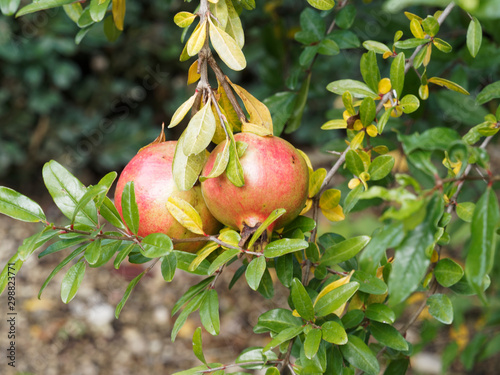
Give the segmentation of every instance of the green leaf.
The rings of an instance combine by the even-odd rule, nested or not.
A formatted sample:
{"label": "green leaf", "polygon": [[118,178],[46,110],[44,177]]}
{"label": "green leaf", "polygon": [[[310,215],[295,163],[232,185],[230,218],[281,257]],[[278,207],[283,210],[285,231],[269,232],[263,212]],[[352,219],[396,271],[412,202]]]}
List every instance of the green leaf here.
{"label": "green leaf", "polygon": [[177,258],[174,252],[170,252],[161,258],[161,273],[165,281],[168,282],[172,281],[174,277],[177,264]]}
{"label": "green leaf", "polygon": [[100,239],[96,239],[89,244],[85,251],[85,258],[90,265],[92,265],[96,263],[99,259],[101,250],[101,241]]}
{"label": "green leaf", "polygon": [[108,41],[112,42],[116,41],[121,34],[122,32],[116,25],[114,21],[112,16],[109,16],[104,19],[103,25],[104,33]]}
{"label": "green leaf", "polygon": [[353,4],[349,4],[345,6],[337,13],[337,14],[335,18],[337,26],[343,29],[349,29],[352,25],[354,22],[356,15],[356,8]]}
{"label": "green leaf", "polygon": [[274,294],[274,287],[272,278],[268,269],[266,268],[260,284],[258,289],[257,290],[264,298],[269,299],[273,298]]}
{"label": "green leaf", "polygon": [[439,25],[438,21],[432,16],[427,16],[422,22],[422,24],[424,31],[432,37],[434,37],[439,31],[440,26]]}
{"label": "green leaf", "polygon": [[380,155],[373,160],[368,169],[368,173],[370,174],[370,180],[376,181],[381,179],[387,176],[391,172],[395,162],[395,160],[392,156],[388,155]]}
{"label": "green leaf", "polygon": [[339,54],[340,50],[339,47],[336,42],[330,39],[328,39],[324,38],[319,44],[318,54],[329,56],[333,56]]}
{"label": "green leaf", "polygon": [[119,269],[121,265],[122,262],[129,256],[132,251],[136,251],[138,250],[134,248],[137,246],[135,243],[126,243],[125,245],[121,246],[121,247],[118,254],[115,259],[113,265],[115,269]]}
{"label": "green leaf", "polygon": [[35,222],[46,221],[46,218],[41,207],[35,202],[29,198],[7,187],[0,187],[0,213],[4,214],[18,220],[28,222]]}
{"label": "green leaf", "polygon": [[195,355],[199,360],[205,364],[207,364],[203,352],[202,342],[201,327],[197,327],[194,333],[192,341],[193,351]]}
{"label": "green leaf", "polygon": [[384,304],[378,303],[374,303],[376,304],[371,304],[366,308],[365,313],[366,317],[370,320],[388,324],[394,324],[396,317],[395,312],[390,308]]}
{"label": "green leaf", "polygon": [[298,278],[294,278],[292,282],[291,289],[291,295],[292,301],[299,315],[304,319],[308,321],[314,321],[314,309],[312,301],[305,288]]}
{"label": "green leaf", "polygon": [[304,249],[308,247],[308,242],[303,240],[297,239],[293,239],[285,238],[283,239],[277,240],[270,243],[265,247],[264,252],[264,256],[267,258],[271,258],[278,257],[282,255],[297,251]]}
{"label": "green leaf", "polygon": [[436,48],[445,53],[449,53],[452,51],[452,47],[450,44],[443,40],[439,38],[434,38],[433,43]]}
{"label": "green leaf", "polygon": [[198,294],[191,299],[186,305],[183,311],[179,315],[176,320],[172,329],[171,338],[172,342],[174,341],[179,331],[182,327],[190,314],[200,308],[201,305],[206,296],[206,290],[205,292]]}
{"label": "green leaf", "polygon": [[340,80],[329,83],[326,88],[330,91],[338,95],[343,95],[347,90],[354,96],[359,98],[370,97],[374,99],[378,98],[380,96],[368,86],[362,82],[354,80],[348,79],[343,79],[345,80]]}
{"label": "green leaf", "polygon": [[346,165],[349,171],[356,176],[358,176],[365,171],[365,167],[363,161],[357,152],[353,150],[349,150],[346,154]]}
{"label": "green leaf", "polygon": [[32,255],[34,251],[47,242],[59,234],[59,230],[51,230],[49,226],[46,226],[42,231],[35,234],[23,240],[22,245],[18,249],[17,253],[20,260],[24,261],[28,259]]}
{"label": "green leaf", "polygon": [[302,368],[301,374],[324,374],[326,370],[327,363],[326,352],[326,347],[325,343],[321,343],[318,351],[316,355],[311,359],[307,358],[305,354],[305,350],[304,346],[301,347],[299,360]]}
{"label": "green leaf", "polygon": [[348,335],[348,341],[346,345],[340,346],[340,349],[345,360],[347,360],[350,364],[359,369],[370,375],[378,375],[380,370],[379,362],[376,357],[370,349],[359,337],[352,335]]}
{"label": "green leaf", "polygon": [[139,212],[135,196],[135,190],[133,181],[128,181],[125,186],[122,193],[122,198],[121,205],[123,218],[129,230],[133,233],[137,235],[139,227]]}
{"label": "green leaf", "polygon": [[397,48],[404,49],[412,49],[425,44],[429,43],[430,41],[431,40],[427,39],[409,38],[411,39],[409,39],[400,41],[398,41],[393,45]]}
{"label": "green leaf", "polygon": [[216,271],[219,267],[228,262],[238,254],[240,253],[240,250],[236,249],[227,249],[216,258],[212,263],[209,268],[208,273],[211,274]]}
{"label": "green leaf", "polygon": [[409,347],[407,342],[398,330],[392,326],[388,324],[372,321],[370,324],[370,331],[374,338],[380,343],[390,348],[400,351],[406,351]]}
{"label": "green leaf", "polygon": [[219,304],[218,297],[217,293],[215,289],[210,289],[206,292],[206,296],[203,301],[200,307],[200,319],[203,325],[208,332],[212,335],[218,335],[220,331],[219,308]]}
{"label": "green leaf", "polygon": [[290,223],[286,225],[283,231],[283,234],[287,234],[292,233],[297,229],[301,229],[300,230],[305,233],[310,232],[316,227],[316,223],[313,219],[306,216],[299,216],[296,218]]}
{"label": "green leaf", "polygon": [[322,338],[326,341],[336,345],[344,345],[347,343],[348,339],[345,329],[338,323],[334,321],[328,321],[323,324],[321,328],[322,334]]}
{"label": "green leaf", "polygon": [[64,303],[69,303],[73,299],[77,292],[80,286],[84,276],[86,267],[84,262],[78,262],[70,268],[63,278],[61,286],[61,298]]}
{"label": "green leaf", "polygon": [[216,122],[215,117],[212,111],[210,101],[199,111],[192,117],[185,131],[185,138],[183,142],[183,151],[185,156],[197,155],[206,149],[206,148],[210,143],[215,133],[216,127]]}
{"label": "green leaf", "polygon": [[478,201],[475,207],[471,224],[471,239],[468,248],[465,267],[465,273],[470,284],[474,289],[478,295],[483,296],[483,282],[484,278],[490,271],[494,263],[494,249],[496,233],[495,231],[499,218],[499,212],[498,201],[494,190],[489,186]]}
{"label": "green leaf", "polygon": [[199,154],[186,156],[183,151],[186,132],[185,130],[180,137],[177,143],[172,166],[173,171],[174,181],[178,189],[184,191],[191,189],[197,180],[200,173],[206,161],[207,156],[205,150],[202,150]]}
{"label": "green leaf", "polygon": [[95,22],[99,22],[103,20],[108,8],[111,1],[112,0],[103,0],[105,1],[97,0],[91,0],[90,7],[89,5],[90,11],[90,15],[93,21]]}
{"label": "green leaf", "polygon": [[200,176],[200,182],[202,182],[209,178],[214,178],[220,176],[226,169],[229,162],[230,152],[230,142],[226,142],[222,151],[216,155],[216,159],[213,166],[211,170],[207,176]]}
{"label": "green leaf", "polygon": [[237,71],[243,70],[246,66],[246,59],[240,47],[233,38],[233,37],[221,29],[214,25],[209,17],[209,28],[210,40],[213,47],[223,62],[231,69]]}
{"label": "green leaf", "polygon": [[467,34],[467,46],[470,53],[472,57],[476,57],[476,56],[479,51],[482,41],[482,29],[481,25],[479,21],[476,17],[473,17],[468,27]]}
{"label": "green leaf", "polygon": [[500,98],[500,81],[498,81],[488,85],[484,88],[482,90],[476,97],[476,103],[477,105],[481,105],[491,100],[496,98]]}
{"label": "green leaf", "polygon": [[[252,370],[258,370],[262,369],[265,363],[270,360],[275,360],[278,358],[274,352],[270,351],[263,353],[262,347],[250,347],[243,350],[240,355],[236,358],[235,363],[240,364],[241,368]],[[252,363],[253,362],[257,364],[243,365],[248,362]]]}
{"label": "green leaf", "polygon": [[472,202],[461,202],[463,203],[458,203],[456,206],[456,210],[457,216],[461,219],[466,222],[471,222],[473,217],[473,215],[475,208],[475,204]]}
{"label": "green leaf", "polygon": [[83,12],[83,8],[81,3],[71,3],[73,4],[63,5],[63,8],[66,14],[74,23],[78,23],[78,20]]}
{"label": "green leaf", "polygon": [[[84,185],[56,161],[52,160],[44,165],[42,172],[44,182],[56,205],[67,218],[71,219],[76,206],[82,197],[86,192]],[[93,226],[97,225],[97,210],[94,202],[90,201],[78,214],[76,218],[77,222],[88,225]]]}
{"label": "green leaf", "polygon": [[363,99],[363,100],[360,107],[360,119],[362,123],[365,127],[367,127],[372,124],[372,123],[376,116],[376,106],[374,100],[371,98],[367,97]]}
{"label": "green leaf", "polygon": [[317,40],[321,40],[324,36],[326,29],[325,20],[321,17],[319,13],[307,7],[300,15],[300,24],[303,31],[307,31],[311,32],[316,36]]}
{"label": "green leaf", "polygon": [[90,201],[106,192],[108,190],[105,186],[101,185],[92,186],[87,188],[85,193],[78,202],[74,210],[73,214],[71,218],[71,224],[74,224],[77,215],[83,208],[87,206]]}
{"label": "green leaf", "polygon": [[460,281],[464,274],[462,267],[454,261],[448,258],[445,258],[438,261],[434,270],[434,274],[437,280],[441,285],[445,287],[449,287],[455,284]]}
{"label": "green leaf", "polygon": [[429,312],[433,317],[439,321],[444,324],[451,324],[453,321],[453,308],[452,304],[450,300],[447,295],[441,294],[434,294],[428,298],[427,303],[429,307]]}
{"label": "green leaf", "polygon": [[304,327],[300,326],[292,326],[294,327],[287,328],[278,333],[263,349],[264,352],[292,339],[302,333]]}
{"label": "green leaf", "polygon": [[357,186],[349,192],[345,199],[343,206],[344,214],[347,215],[356,205],[361,197],[362,193],[364,192],[364,188],[362,184],[360,184]]}
{"label": "green leaf", "polygon": [[104,201],[100,208],[100,213],[103,217],[106,220],[114,226],[119,229],[126,230],[126,227],[123,222],[122,219],[115,206],[112,202],[108,197],[104,197]]}
{"label": "green leaf", "polygon": [[118,319],[121,312],[131,293],[133,289],[138,283],[144,275],[145,275],[146,271],[143,271],[143,272],[133,279],[128,285],[124,294],[122,298],[116,307],[115,311],[115,315],[116,319]]}
{"label": "green leaf", "polygon": [[1,13],[7,16],[10,16],[14,14],[17,10],[19,6],[20,2],[20,0],[0,0],[0,9]]}
{"label": "green leaf", "polygon": [[292,114],[294,110],[294,106],[296,97],[296,94],[292,92],[279,92],[270,97],[266,98],[263,102],[269,109],[272,117],[273,127],[273,132],[275,136],[280,136],[283,130],[286,123]]}
{"label": "green leaf", "polygon": [[290,288],[293,278],[293,254],[286,254],[276,258],[276,265],[275,267],[277,276],[280,281],[285,287]]}
{"label": "green leaf", "polygon": [[428,82],[430,82],[457,92],[461,93],[465,95],[470,95],[469,92],[459,85],[451,81],[438,77],[432,77],[428,79]]}
{"label": "green leaf", "polygon": [[83,28],[81,29],[86,28],[92,25],[94,22],[91,17],[89,7],[86,7],[83,11],[79,18],[77,22],[78,27]]}
{"label": "green leaf", "polygon": [[112,257],[119,249],[121,245],[121,241],[117,240],[103,240],[101,246],[102,244],[99,258],[96,263],[92,264],[88,264],[93,268],[97,268],[103,265],[109,261]]}
{"label": "green leaf", "polygon": [[330,247],[326,249],[324,254],[321,259],[320,264],[327,266],[332,266],[350,259],[360,252],[369,242],[371,238],[368,236],[358,236],[345,240]]}
{"label": "green leaf", "polygon": [[197,252],[196,257],[192,262],[189,267],[189,270],[192,271],[196,270],[201,263],[212,253],[220,246],[217,243],[213,242],[209,242],[202,248]]}
{"label": "green leaf", "polygon": [[347,312],[341,319],[342,324],[345,330],[346,329],[350,329],[356,327],[361,324],[365,317],[365,315],[362,311],[358,309],[354,309]]}
{"label": "green leaf", "polygon": [[[360,68],[363,78],[366,83],[374,92],[378,92],[378,85],[381,78],[379,68],[377,62],[376,54],[374,51],[370,51],[362,55],[360,63]],[[370,123],[374,120],[372,119]],[[365,124],[365,122],[361,121]]]}
{"label": "green leaf", "polygon": [[238,154],[236,144],[234,138],[231,133],[230,137],[231,137],[229,148],[230,155],[226,173],[227,177],[234,186],[241,187],[245,185],[244,177],[244,173]]}
{"label": "green leaf", "polygon": [[166,234],[160,233],[152,233],[144,238],[141,242],[141,252],[143,256],[150,258],[156,258],[165,256],[170,253],[173,249],[173,244],[170,238]]}
{"label": "green leaf", "polygon": [[310,71],[303,81],[301,87],[294,103],[294,109],[285,129],[285,133],[292,133],[300,127],[304,111],[308,96],[310,85],[312,73]]}
{"label": "green leaf", "polygon": [[320,329],[311,329],[306,335],[304,343],[304,348],[305,356],[309,359],[311,359],[315,356],[318,351],[321,342],[322,336],[322,330]]}
{"label": "green leaf", "polygon": [[394,59],[391,65],[390,74],[390,78],[392,87],[396,92],[398,98],[401,98],[402,93],[404,85],[405,75],[405,54],[401,51]]}
{"label": "green leaf", "polygon": [[41,0],[28,5],[27,5],[22,8],[17,12],[16,17],[19,17],[23,15],[36,12],[42,10],[44,10],[72,3],[75,1],[73,0]]}
{"label": "green leaf", "polygon": [[302,326],[303,320],[300,318],[293,315],[292,311],[280,308],[267,311],[259,316],[257,325],[254,326],[253,331],[258,334],[263,333],[270,331],[278,333],[288,328]]}
{"label": "green leaf", "polygon": [[[427,249],[435,244],[434,233],[436,232],[437,224],[444,210],[444,205],[442,199],[435,194],[427,206],[427,211],[426,218],[415,229],[408,233],[403,241],[396,249],[393,265],[388,284],[390,297],[389,299],[390,305],[395,305],[404,301],[412,292],[416,290],[420,282],[426,273],[430,260],[427,254]],[[406,287],[401,288],[402,284]]]}
{"label": "green leaf", "polygon": [[403,108],[403,112],[407,114],[415,112],[420,106],[420,101],[415,95],[409,94],[407,95],[406,95],[401,99],[400,104]]}
{"label": "green leaf", "polygon": [[66,239],[55,242],[49,246],[42,252],[38,255],[38,258],[41,258],[47,255],[63,250],[67,248],[81,243],[82,242],[86,241],[86,239],[85,238],[77,237],[79,238],[74,238]]}
{"label": "green leaf", "polygon": [[319,10],[328,10],[332,9],[335,5],[335,1],[333,0],[307,0],[309,4]]}
{"label": "green leaf", "polygon": [[[0,274],[0,294],[4,291],[8,284],[9,280],[10,277],[15,276],[20,269],[23,264],[22,260],[18,259],[18,254],[16,253],[10,258]],[[14,263],[14,265],[11,264]]]}
{"label": "green leaf", "polygon": [[368,41],[363,42],[363,47],[368,50],[374,52],[378,54],[383,54],[387,52],[391,52],[392,54],[392,50],[384,44],[380,42],[371,40],[366,40]]}
{"label": "green leaf", "polygon": [[261,235],[273,222],[286,213],[286,211],[283,207],[279,209],[273,210],[269,216],[264,221],[255,232],[252,236],[248,244],[248,248],[250,249]]}
{"label": "green leaf", "polygon": [[314,309],[318,317],[325,316],[332,313],[340,307],[350,299],[359,288],[359,283],[355,282],[350,282],[336,288],[325,294],[325,295],[315,302]]}
{"label": "green leaf", "polygon": [[175,315],[182,307],[185,304],[204,289],[207,285],[213,281],[214,277],[215,276],[211,276],[201,281],[197,284],[190,287],[174,305],[172,308],[171,315]]}
{"label": "green leaf", "polygon": [[75,250],[56,266],[49,275],[42,285],[38,294],[38,298],[39,300],[44,289],[45,289],[48,284],[59,271],[72,260],[82,253],[85,249],[87,245],[86,243],[85,245],[81,246]]}
{"label": "green leaf", "polygon": [[351,281],[357,281],[360,285],[359,290],[365,293],[376,295],[381,295],[387,293],[387,286],[384,281],[378,278],[363,271],[357,270],[353,275]]}
{"label": "green leaf", "polygon": [[245,275],[248,284],[252,290],[257,290],[258,288],[264,273],[266,269],[266,264],[265,257],[260,256],[253,259],[249,264],[246,270]]}

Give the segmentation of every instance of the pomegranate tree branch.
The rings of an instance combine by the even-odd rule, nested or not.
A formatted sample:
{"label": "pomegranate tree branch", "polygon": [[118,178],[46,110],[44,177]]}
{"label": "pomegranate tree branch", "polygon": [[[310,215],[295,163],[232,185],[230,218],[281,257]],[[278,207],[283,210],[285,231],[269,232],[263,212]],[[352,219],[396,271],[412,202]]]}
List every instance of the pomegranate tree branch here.
{"label": "pomegranate tree branch", "polygon": [[204,373],[209,374],[214,372],[228,369],[228,368],[245,366],[252,365],[259,365],[274,364],[278,364],[282,362],[279,360],[271,360],[266,362],[262,361],[254,361],[238,363],[224,365],[217,367],[210,368],[206,370],[200,370],[195,373],[199,373],[204,374]]}
{"label": "pomegranate tree branch", "polygon": [[222,86],[224,90],[240,121],[244,122],[248,121],[243,111],[236,98],[228,81],[226,76],[218,65],[214,57],[211,54],[208,58],[208,63],[214,72],[217,79]]}

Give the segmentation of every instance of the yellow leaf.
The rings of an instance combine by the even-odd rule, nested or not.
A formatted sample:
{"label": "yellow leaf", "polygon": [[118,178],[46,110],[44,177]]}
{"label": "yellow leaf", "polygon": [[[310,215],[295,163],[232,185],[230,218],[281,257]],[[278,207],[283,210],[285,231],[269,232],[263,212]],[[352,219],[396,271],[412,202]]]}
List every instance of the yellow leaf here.
{"label": "yellow leaf", "polygon": [[234,84],[228,79],[229,82],[238,96],[240,97],[250,117],[250,123],[261,125],[268,129],[272,133],[273,129],[272,118],[270,112],[267,106],[261,102],[239,85]]}
{"label": "yellow leaf", "polygon": [[[215,144],[218,144],[227,139],[227,136],[221,124],[221,120],[218,113],[217,109],[212,103],[212,111],[214,114],[216,122],[216,129],[213,137],[212,140]],[[226,126],[230,126],[227,122],[228,121],[225,122]],[[220,111],[224,111],[218,106]],[[222,115],[225,116],[225,114]]]}
{"label": "yellow leaf", "polygon": [[355,131],[359,131],[359,130],[363,129],[363,125],[361,121],[362,120],[356,119],[354,123],[353,128]]}
{"label": "yellow leaf", "polygon": [[309,198],[311,198],[315,196],[320,190],[322,184],[327,174],[327,170],[323,168],[319,168],[311,174],[309,176]]}
{"label": "yellow leaf", "polygon": [[174,127],[180,123],[192,107],[194,103],[196,95],[193,95],[178,108],[173,115],[171,119],[171,121],[168,127],[169,128],[170,128]]}
{"label": "yellow leaf", "polygon": [[383,53],[383,59],[386,59],[393,55],[393,52],[389,51],[387,51]]}
{"label": "yellow leaf", "polygon": [[223,151],[218,154],[217,153],[216,159],[212,168],[208,175],[200,177],[200,181],[202,182],[207,179],[210,178],[214,178],[220,176],[226,169],[227,165],[229,161],[229,150],[230,142],[226,142],[224,146]]}
{"label": "yellow leaf", "polygon": [[360,184],[360,180],[357,178],[353,178],[349,181],[348,186],[348,188],[352,190],[353,189],[359,185]]}
{"label": "yellow leaf", "polygon": [[219,105],[223,113],[230,125],[233,131],[241,131],[241,122],[225,91],[220,82],[217,92],[220,97],[218,100]]}
{"label": "yellow leaf", "polygon": [[418,21],[422,21],[422,18],[412,13],[408,12],[404,12],[405,16],[411,21],[411,20],[416,19]]}
{"label": "yellow leaf", "polygon": [[466,95],[470,95],[469,92],[459,85],[453,82],[443,78],[437,77],[432,77],[428,79],[428,81],[443,87],[445,87],[453,91],[455,91]]}
{"label": "yellow leaf", "polygon": [[216,242],[210,242],[197,252],[197,256],[191,263],[188,268],[188,270],[192,272],[196,270],[203,260],[205,260],[212,252],[216,250],[219,246]]}
{"label": "yellow leaf", "polygon": [[312,208],[313,200],[309,198],[306,201],[305,207],[303,209],[300,214],[300,215],[304,215],[306,213]]}
{"label": "yellow leaf", "polygon": [[246,66],[246,59],[241,49],[233,38],[223,30],[214,25],[209,17],[209,30],[211,43],[221,59],[230,69],[237,71],[243,70]]}
{"label": "yellow leaf", "polygon": [[335,120],[330,120],[321,126],[321,129],[326,130],[339,129],[343,129],[347,128],[347,124],[346,120],[340,119],[333,119]]}
{"label": "yellow leaf", "polygon": [[260,136],[269,136],[273,134],[265,127],[264,126],[251,123],[243,122],[242,127],[242,132],[248,132],[256,134]]}
{"label": "yellow leaf", "polygon": [[201,76],[198,71],[198,60],[194,60],[196,61],[190,66],[188,73],[188,76],[187,85],[189,85],[196,82],[200,79]]}
{"label": "yellow leaf", "polygon": [[423,61],[424,68],[425,66],[426,68],[430,61],[432,52],[432,44],[428,44],[427,46],[427,50]]}
{"label": "yellow leaf", "polygon": [[[221,28],[225,30],[228,20],[228,6],[226,1],[222,1],[218,1],[217,3],[209,4],[209,8],[212,14],[218,22]],[[227,2],[231,3],[231,0]]]}
{"label": "yellow leaf", "polygon": [[178,26],[182,28],[188,27],[194,20],[197,16],[196,15],[189,12],[182,11],[184,12],[182,12],[177,13],[174,17],[174,23]]}
{"label": "yellow leaf", "polygon": [[233,230],[229,229],[225,229],[221,231],[221,233],[218,238],[223,242],[229,245],[238,247],[240,242],[241,238],[240,234]]}
{"label": "yellow leaf", "polygon": [[455,326],[451,326],[450,333],[450,339],[458,344],[459,351],[462,351],[467,345],[469,341],[469,331],[466,324],[462,323],[462,325],[461,323],[457,329]]}
{"label": "yellow leaf", "polygon": [[113,0],[112,3],[112,10],[113,18],[115,25],[119,30],[123,31],[125,14],[126,10],[126,1],[124,0]]}
{"label": "yellow leaf", "polygon": [[384,78],[380,80],[378,84],[378,92],[383,95],[384,95],[391,90],[392,87],[391,82],[389,78]]}
{"label": "yellow leaf", "polygon": [[422,100],[427,100],[429,96],[429,89],[428,85],[421,85],[419,88],[419,95]]}
{"label": "yellow leaf", "polygon": [[341,221],[345,219],[345,216],[343,212],[342,206],[339,205],[332,209],[325,209],[321,208],[321,210],[324,216],[329,220],[333,222],[336,222]]}
{"label": "yellow leaf", "polygon": [[350,282],[351,277],[354,272],[354,270],[352,270],[348,275],[337,280],[331,283],[324,288],[322,290],[318,295],[315,300],[313,306],[315,306],[318,301],[328,293],[337,288]]}
{"label": "yellow leaf", "polygon": [[329,190],[324,191],[320,198],[319,204],[320,208],[328,210],[336,208],[340,202],[341,194],[340,190],[334,189],[327,189]]}
{"label": "yellow leaf", "polygon": [[301,154],[301,155],[304,159],[308,167],[308,169],[313,170],[312,164],[307,154],[301,150],[299,149],[296,150]]}
{"label": "yellow leaf", "polygon": [[186,44],[183,49],[180,56],[179,61],[183,62],[189,60],[190,57],[188,53],[187,52],[187,44]]}
{"label": "yellow leaf", "polygon": [[226,32],[233,37],[239,47],[243,48],[245,41],[244,32],[239,15],[238,14],[233,5],[232,1],[227,1],[228,18],[227,23],[225,29]]}
{"label": "yellow leaf", "polygon": [[194,56],[200,51],[204,44],[206,39],[206,20],[202,23],[197,25],[197,26],[190,37],[186,45],[187,49],[188,56]]}
{"label": "yellow leaf", "polygon": [[367,134],[371,137],[376,137],[378,135],[378,131],[376,126],[372,124],[366,128],[366,130]]}
{"label": "yellow leaf", "polygon": [[410,25],[410,29],[414,37],[419,39],[423,39],[425,38],[425,34],[423,30],[420,22],[415,18],[414,17],[411,21]]}
{"label": "yellow leaf", "polygon": [[180,224],[191,232],[199,234],[204,235],[203,226],[202,220],[199,214],[193,206],[186,201],[178,197],[170,196],[166,204],[167,208],[170,213]]}
{"label": "yellow leaf", "polygon": [[360,132],[351,140],[350,147],[352,150],[356,150],[361,146],[364,139],[365,132]]}

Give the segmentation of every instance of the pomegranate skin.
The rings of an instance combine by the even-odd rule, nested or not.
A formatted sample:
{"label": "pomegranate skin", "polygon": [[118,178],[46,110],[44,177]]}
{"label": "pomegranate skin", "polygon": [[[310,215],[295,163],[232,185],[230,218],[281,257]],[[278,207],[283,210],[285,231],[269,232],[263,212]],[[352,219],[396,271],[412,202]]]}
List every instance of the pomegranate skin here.
{"label": "pomegranate skin", "polygon": [[[134,181],[135,195],[139,213],[139,226],[138,235],[144,237],[152,233],[163,233],[172,238],[180,239],[201,236],[191,232],[183,227],[167,210],[166,204],[170,196],[182,198],[193,206],[201,216],[205,233],[210,234],[216,234],[221,226],[212,215],[205,205],[199,185],[187,191],[178,190],[172,177],[172,163],[177,141],[169,141],[150,145],[143,149],[129,162],[120,175],[115,192],[115,206],[122,217],[121,201],[123,190],[127,182]],[[207,242],[194,242],[192,243],[182,243],[174,245],[175,249],[190,252],[195,252]]]}
{"label": "pomegranate skin", "polygon": [[[281,228],[298,216],[304,207],[308,194],[308,185],[309,181],[307,164],[297,150],[288,142],[278,137],[263,137],[250,133],[239,133],[235,135],[235,140],[247,143],[248,147],[240,160],[244,173],[245,186],[237,187],[230,182],[225,173],[216,178],[207,179],[201,183],[203,196],[208,208],[216,219],[227,226],[242,231],[245,225],[249,227],[254,227],[265,220],[273,210],[280,208],[286,209],[286,213],[270,225],[269,230]],[[223,150],[225,142],[221,142],[212,152],[204,168],[202,175],[207,176],[213,168],[217,154]]]}

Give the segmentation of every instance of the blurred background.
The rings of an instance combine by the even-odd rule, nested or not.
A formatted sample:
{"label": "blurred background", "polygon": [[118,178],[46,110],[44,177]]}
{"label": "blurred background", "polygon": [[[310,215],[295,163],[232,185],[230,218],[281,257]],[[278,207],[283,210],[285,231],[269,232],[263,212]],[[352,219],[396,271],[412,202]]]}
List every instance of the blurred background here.
{"label": "blurred background", "polygon": [[[60,8],[16,18],[0,15],[0,185],[13,188],[39,202],[52,220],[57,221],[57,214],[41,178],[41,168],[47,160],[56,159],[87,184],[95,184],[108,170],[120,171],[139,149],[154,139],[179,105],[192,95],[194,85],[186,86],[188,68],[192,62],[179,63],[182,30],[173,23],[173,16],[180,10],[194,11],[197,4],[180,1],[136,1],[128,0],[124,32],[113,43],[107,40],[100,25],[92,28],[79,45],[74,43],[78,28]],[[199,278],[180,272],[169,285],[155,271],[135,289],[118,320],[114,320],[114,308],[121,298],[128,282],[141,271],[132,265],[118,272],[109,267],[89,271],[77,296],[68,306],[59,299],[60,275],[53,280],[40,301],[36,298],[39,288],[53,267],[64,257],[61,253],[40,261],[32,257],[17,276],[17,299],[20,307],[17,372],[37,374],[168,374],[197,364],[191,349],[192,332],[199,322],[188,322],[174,345],[170,341],[170,308],[189,285],[195,284]],[[435,126],[447,126],[463,135],[497,107],[475,106],[474,97],[485,86],[500,79],[500,7],[497,0],[463,1],[463,5],[480,19],[484,30],[483,44],[476,59],[471,58],[464,42],[470,17],[456,7],[438,35],[453,46],[454,53],[446,54],[434,49],[428,76],[438,76],[458,82],[471,93],[469,97],[433,86],[431,96],[414,114],[390,121],[382,142],[398,156],[397,132],[424,131]],[[403,30],[406,39],[410,37],[409,23],[402,9],[424,16],[435,12],[449,1],[365,1],[351,1],[357,12],[354,22],[338,22],[332,37],[342,49],[336,56],[319,56],[314,65],[308,99],[300,126],[296,132],[282,135],[309,154],[315,167],[330,167],[336,158],[324,151],[344,148],[344,133],[319,129],[326,120],[342,117],[340,98],[324,89],[329,82],[344,78],[361,79],[358,60],[365,51],[361,45],[364,40],[376,40],[391,45],[396,31]],[[299,20],[305,2],[301,0],[257,0],[257,10],[243,11],[242,20],[246,35],[245,53],[249,67],[242,72],[235,73],[223,68],[233,81],[241,85],[259,99],[271,104],[277,92],[298,93],[309,65],[301,66],[299,60],[303,47],[293,37],[301,28]],[[494,327],[500,320],[498,298],[486,313],[478,304],[455,301],[457,314],[453,327],[444,327],[424,317],[411,334],[417,350],[422,350],[411,370],[413,374],[497,374],[499,361],[495,350],[479,353],[466,349],[470,340],[488,340],[494,336],[499,349],[498,329]],[[261,312],[284,303],[283,296],[267,301],[238,282],[229,293],[227,288],[231,275],[228,270],[217,287],[221,298],[222,335],[216,338],[204,334],[207,359],[230,362],[248,345],[264,345],[266,335],[252,335],[251,329]],[[0,260],[3,265],[25,238],[35,232],[36,228],[1,217],[0,222]],[[366,202],[374,207],[371,215],[354,213],[344,222],[336,224],[332,230],[346,236],[369,233],[379,225],[376,202]],[[406,87],[418,87],[418,75],[409,73]],[[493,143],[489,152],[497,166],[500,152]],[[461,235],[453,236],[452,248],[462,251]],[[379,59],[382,76],[389,77],[389,64]],[[475,335],[488,324],[492,324],[493,335]],[[180,127],[167,131],[167,139],[178,139]],[[348,190],[341,176],[334,183],[344,192]],[[402,172],[407,168],[402,158],[395,166]],[[463,192],[464,200],[475,193],[473,188]],[[0,313],[4,315],[6,300],[2,295]],[[329,25],[336,14],[323,14]],[[7,368],[3,355],[0,360],[1,371]],[[3,332],[0,337],[2,348],[7,340]],[[3,316],[0,331],[6,332]],[[464,229],[456,227],[455,234]]]}

